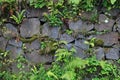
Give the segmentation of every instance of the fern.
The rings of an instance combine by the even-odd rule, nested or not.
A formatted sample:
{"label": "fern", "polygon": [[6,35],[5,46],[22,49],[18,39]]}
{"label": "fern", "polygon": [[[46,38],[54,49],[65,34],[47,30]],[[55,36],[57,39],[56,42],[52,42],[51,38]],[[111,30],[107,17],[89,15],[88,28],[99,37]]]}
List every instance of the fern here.
{"label": "fern", "polygon": [[74,71],[66,71],[64,75],[61,76],[62,79],[69,80],[75,80],[76,74]]}
{"label": "fern", "polygon": [[65,68],[69,70],[72,70],[76,68],[82,69],[85,68],[88,63],[88,61],[86,60],[84,60],[80,58],[77,57],[75,58],[70,62],[68,64]]}
{"label": "fern", "polygon": [[57,57],[56,60],[57,61],[69,62],[68,61],[70,57],[71,57],[74,52],[76,52],[75,49],[72,48],[69,52],[67,49],[59,49],[56,51],[56,55],[55,56]]}
{"label": "fern", "polygon": [[48,77],[53,77],[57,80],[58,80],[58,78],[53,72],[49,71],[47,73]]}
{"label": "fern", "polygon": [[9,18],[13,19],[17,24],[20,24],[22,21],[24,17],[24,14],[25,10],[23,10],[19,13],[20,12],[16,12],[17,16],[13,15]]}
{"label": "fern", "polygon": [[82,0],[69,0],[69,3],[76,4],[78,5],[81,1]]}

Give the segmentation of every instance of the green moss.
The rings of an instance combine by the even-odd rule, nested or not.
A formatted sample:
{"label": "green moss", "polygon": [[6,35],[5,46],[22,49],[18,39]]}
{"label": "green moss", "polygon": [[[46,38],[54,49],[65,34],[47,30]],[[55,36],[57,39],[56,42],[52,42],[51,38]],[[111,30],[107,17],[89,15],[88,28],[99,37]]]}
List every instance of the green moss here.
{"label": "green moss", "polygon": [[57,46],[53,45],[57,42],[55,41],[46,41],[45,44],[46,42],[45,48],[41,49],[40,50],[40,54],[50,54],[54,53],[57,48]]}
{"label": "green moss", "polygon": [[95,46],[103,46],[104,45],[104,41],[101,39],[95,39],[95,43],[94,41]]}
{"label": "green moss", "polygon": [[0,53],[3,53],[4,52],[1,48],[0,51]]}
{"label": "green moss", "polygon": [[38,38],[38,35],[33,35],[31,38],[27,39],[20,36],[20,40],[25,43],[30,43]]}

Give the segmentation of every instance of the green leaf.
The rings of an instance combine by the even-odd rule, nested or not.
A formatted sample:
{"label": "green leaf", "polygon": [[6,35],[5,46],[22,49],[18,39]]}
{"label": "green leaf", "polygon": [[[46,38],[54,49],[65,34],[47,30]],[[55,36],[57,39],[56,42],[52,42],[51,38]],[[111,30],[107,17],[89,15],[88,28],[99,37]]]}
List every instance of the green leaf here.
{"label": "green leaf", "polygon": [[76,75],[77,74],[73,71],[66,71],[66,73],[60,78],[67,80],[74,80]]}
{"label": "green leaf", "polygon": [[89,45],[90,43],[88,41],[84,41],[84,43]]}
{"label": "green leaf", "polygon": [[110,0],[112,5],[113,4],[117,1],[115,0]]}
{"label": "green leaf", "polygon": [[94,43],[90,43],[91,47],[94,47]]}
{"label": "green leaf", "polygon": [[88,61],[86,60],[84,60],[80,58],[76,57],[77,58],[73,58],[75,59],[68,63],[68,64],[65,68],[69,70],[71,70],[77,68],[81,69],[85,68],[88,63]]}
{"label": "green leaf", "polygon": [[53,72],[49,71],[47,73],[48,77],[53,77],[58,80],[58,78]]}
{"label": "green leaf", "polygon": [[76,4],[78,5],[81,1],[82,0],[69,0],[69,3]]}
{"label": "green leaf", "polygon": [[74,53],[76,53],[76,49],[75,48],[71,48],[71,50],[70,51]]}

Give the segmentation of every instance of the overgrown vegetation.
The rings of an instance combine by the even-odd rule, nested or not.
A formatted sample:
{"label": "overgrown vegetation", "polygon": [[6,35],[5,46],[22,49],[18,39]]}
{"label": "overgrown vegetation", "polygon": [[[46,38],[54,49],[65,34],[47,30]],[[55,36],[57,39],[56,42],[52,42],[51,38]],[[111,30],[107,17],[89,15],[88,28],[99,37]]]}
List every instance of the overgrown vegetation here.
{"label": "overgrown vegetation", "polygon": [[[88,0],[90,1],[86,0],[82,1],[83,0],[66,0],[68,1],[64,0],[27,0],[29,1],[21,0],[23,1],[13,0],[0,0],[0,2],[1,10],[0,15],[4,15],[3,16],[7,15],[8,17],[13,15],[14,13],[15,15],[15,11],[18,11],[20,4],[21,1],[22,4],[26,4],[24,5],[29,4],[29,6],[36,8],[48,8],[48,13],[47,13],[44,15],[46,19],[50,24],[52,26],[60,26],[64,24],[64,21],[63,20],[67,19],[72,20],[70,19],[75,20],[76,20],[76,19],[81,16],[80,15],[82,11],[90,11],[94,10],[95,11],[95,15],[92,16],[91,19],[92,22],[98,22],[96,21],[97,19],[97,15],[99,11],[103,8],[105,8],[109,10],[113,8],[120,8],[120,1],[118,0]],[[25,6],[21,6],[24,8],[25,8]]]}
{"label": "overgrown vegetation", "polygon": [[[66,48],[59,48],[58,50],[57,48],[56,55],[55,53],[56,58],[54,62],[52,63],[52,67],[48,69],[46,69],[41,65],[31,65],[32,67],[29,66],[30,70],[27,72],[26,73],[23,69],[28,65],[26,60],[22,55],[17,57],[13,62],[17,62],[17,66],[20,71],[17,74],[13,73],[9,72],[11,71],[5,71],[7,70],[0,69],[0,79],[5,80],[85,80],[83,79],[88,78],[92,80],[119,80],[120,78],[119,66],[118,68],[117,66],[107,62],[106,61],[102,61],[96,60],[96,58],[95,56],[84,59],[82,59],[78,57],[74,57],[73,54],[76,52],[74,48],[73,48],[70,50],[64,49]],[[5,61],[11,61],[7,58],[8,59],[4,58],[9,54],[6,54],[9,52],[5,52],[4,56],[2,52],[1,54],[1,58],[2,62],[0,63],[1,65],[5,65],[6,64]],[[4,67],[2,66],[0,66],[0,68]],[[118,60],[118,63],[120,66],[119,62]],[[4,62],[3,60],[4,59]]]}
{"label": "overgrown vegetation", "polygon": [[24,14],[25,10],[23,10],[19,13],[20,12],[16,12],[17,16],[13,15],[9,18],[13,19],[16,23],[16,24],[20,25],[18,24],[22,23],[24,16],[25,18]]}
{"label": "overgrown vegetation", "polygon": [[[0,50],[0,79],[3,80],[83,80],[86,78],[88,78],[92,80],[120,80],[120,67],[119,69],[120,64],[120,60],[118,60],[116,64],[110,63],[106,61],[102,60],[101,61],[97,60],[95,55],[94,54],[94,50],[91,50],[96,46],[103,46],[103,41],[99,39],[93,38],[84,42],[89,45],[89,47],[88,51],[90,55],[90,57],[83,59],[74,56],[74,53],[76,53],[76,51],[73,47],[69,50],[63,47],[67,43],[65,42],[59,42],[43,41],[39,44],[41,44],[40,52],[44,54],[41,55],[45,55],[50,53],[54,55],[55,57],[54,62],[52,62],[51,67],[47,69],[43,66],[46,64],[40,64],[34,65],[29,63],[22,54],[20,55],[15,59],[10,59],[9,56],[10,52],[8,51],[4,51]],[[68,20],[76,20],[80,17],[80,13],[83,11],[90,11],[95,10],[95,15],[92,16],[91,20],[92,22],[96,22],[97,15],[100,9],[105,8],[109,10],[113,8],[120,8],[120,1],[118,0],[28,0],[27,4],[31,7],[38,8],[47,8],[48,12],[43,14],[44,18],[48,21],[51,26],[61,26],[65,24],[67,24]],[[22,23],[24,16],[25,10],[18,10],[18,1],[20,0],[0,0],[0,17],[1,15],[0,23],[0,27],[7,20],[6,17],[11,19],[15,21],[15,22],[18,26]],[[18,73],[10,72],[13,70],[9,70],[9,69],[12,64],[15,64],[19,71]],[[33,38],[29,39],[25,39],[21,37],[20,38],[21,41],[25,43],[26,42],[30,42],[36,39],[38,36],[35,35]],[[69,29],[65,31],[65,32],[70,35],[74,32],[73,31]],[[25,72],[25,68],[26,67],[30,70],[26,71]],[[23,45],[23,49],[26,49],[25,45]],[[106,31],[102,32],[100,33],[102,34],[106,32]],[[60,44],[61,45],[63,46],[61,48]],[[25,0],[21,0],[24,1],[25,3]]]}

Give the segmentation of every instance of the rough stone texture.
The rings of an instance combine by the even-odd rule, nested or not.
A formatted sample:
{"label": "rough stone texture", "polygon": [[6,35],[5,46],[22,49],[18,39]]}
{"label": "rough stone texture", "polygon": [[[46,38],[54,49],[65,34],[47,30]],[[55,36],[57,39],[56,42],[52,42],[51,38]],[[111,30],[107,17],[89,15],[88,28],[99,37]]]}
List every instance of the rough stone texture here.
{"label": "rough stone texture", "polygon": [[26,48],[31,51],[32,50],[36,50],[40,49],[40,41],[38,40],[36,40],[31,43],[25,43]]}
{"label": "rough stone texture", "polygon": [[109,59],[118,60],[120,57],[119,49],[117,48],[111,48],[108,52],[107,54],[106,52],[106,59]]}
{"label": "rough stone texture", "polygon": [[6,50],[6,51],[10,51],[10,58],[13,59],[17,58],[20,54],[24,54],[23,50],[21,50],[23,49],[19,47],[15,47],[11,45],[7,45]]}
{"label": "rough stone texture", "polygon": [[80,30],[82,26],[82,22],[83,24],[82,20],[79,20],[75,22],[74,21],[70,21],[68,22],[69,24],[69,28],[72,30],[77,31],[75,30]]}
{"label": "rough stone texture", "polygon": [[120,20],[119,18],[116,22],[116,25],[114,25],[114,29],[116,30],[113,31],[118,31],[120,34]]}
{"label": "rough stone texture", "polygon": [[66,47],[69,51],[73,46],[73,45],[74,44],[70,43],[66,45],[65,44],[65,49]]}
{"label": "rough stone texture", "polygon": [[86,50],[90,47],[88,45],[84,43],[84,40],[75,40],[75,46],[76,46],[84,50]]}
{"label": "rough stone texture", "polygon": [[88,12],[84,11],[86,12],[81,12],[80,16],[82,19],[90,21],[95,14],[96,11],[91,11],[93,12],[89,11]]}
{"label": "rough stone texture", "polygon": [[84,35],[80,34],[77,34],[79,35],[75,38],[78,39],[84,39],[85,38]]}
{"label": "rough stone texture", "polygon": [[83,22],[82,26],[80,30],[83,31],[84,30],[88,32],[89,31],[93,29],[94,29],[94,24],[89,23],[87,22]]}
{"label": "rough stone texture", "polygon": [[16,39],[10,39],[8,43],[10,45],[17,47],[22,47],[22,42],[20,41],[16,41]]}
{"label": "rough stone texture", "polygon": [[76,47],[75,46],[76,52],[74,55],[74,56],[82,58],[86,58],[87,56],[84,52],[84,50],[80,49],[82,48]]}
{"label": "rough stone texture", "polygon": [[77,33],[82,33],[87,32],[93,29],[94,29],[94,25],[90,23],[86,22],[82,22],[82,20],[79,20],[75,22],[71,21],[69,21],[69,28],[75,32],[74,34]]}
{"label": "rough stone texture", "polygon": [[50,37],[55,39],[59,38],[60,33],[59,35],[59,29],[60,31],[59,27],[51,27],[50,30]]}
{"label": "rough stone texture", "polygon": [[2,36],[2,29],[0,27],[0,36]]}
{"label": "rough stone texture", "polygon": [[32,19],[28,19],[24,20],[22,24],[21,23],[20,31],[20,35],[23,37],[30,37],[36,34],[39,34],[40,32],[40,22],[38,18],[30,18]]}
{"label": "rough stone texture", "polygon": [[104,14],[100,14],[99,19],[99,24],[95,24],[95,28],[97,31],[101,31],[105,30],[112,31],[112,28],[115,22],[114,20],[110,19],[105,15]]}
{"label": "rough stone texture", "polygon": [[42,35],[47,36],[48,36],[55,39],[59,38],[59,29],[61,28],[57,27],[50,27],[48,23],[44,23],[46,24],[43,24],[42,31]]}
{"label": "rough stone texture", "polygon": [[4,37],[9,39],[17,36],[18,35],[17,28],[14,28],[16,27],[9,23],[7,24],[5,24],[5,26],[3,30],[3,32],[2,32]]}
{"label": "rough stone texture", "polygon": [[60,40],[67,41],[69,43],[75,40],[74,39],[72,36],[65,33],[61,35]]}
{"label": "rough stone texture", "polygon": [[44,23],[42,27],[42,35],[47,36],[51,35],[49,34],[50,32],[49,27],[49,23]]}
{"label": "rough stone texture", "polygon": [[31,8],[27,10],[26,16],[29,17],[42,17],[43,13],[48,11],[47,10],[47,9],[42,8],[42,9],[35,8]]}
{"label": "rough stone texture", "polygon": [[28,61],[34,64],[45,63],[54,61],[53,60],[51,55],[41,55],[39,54],[39,50],[34,50],[36,51],[32,51],[31,53],[26,53],[26,56],[25,56]]}
{"label": "rough stone texture", "polygon": [[96,49],[95,53],[96,51],[96,58],[99,60],[101,60],[105,58],[105,53],[103,48],[100,48]]}
{"label": "rough stone texture", "polygon": [[111,46],[114,44],[118,44],[119,42],[118,41],[118,37],[119,39],[118,33],[114,32],[111,32],[106,34],[100,35],[99,34],[96,38],[100,39],[104,41],[104,45]]}
{"label": "rough stone texture", "polygon": [[116,21],[110,19],[109,18],[108,23],[102,22],[104,23],[96,24],[95,25],[95,29],[98,31],[104,31],[102,30],[112,31],[112,28],[115,22]]}
{"label": "rough stone texture", "polygon": [[116,8],[115,9],[111,9],[109,12],[111,17],[112,16],[113,19],[116,19],[118,16],[120,12],[120,9]]}
{"label": "rough stone texture", "polygon": [[0,49],[4,51],[5,51],[5,50],[8,40],[4,39],[6,38],[0,37]]}
{"label": "rough stone texture", "polygon": [[107,15],[101,14],[99,16],[99,23],[105,23],[105,19],[106,20],[110,19],[106,16]]}

